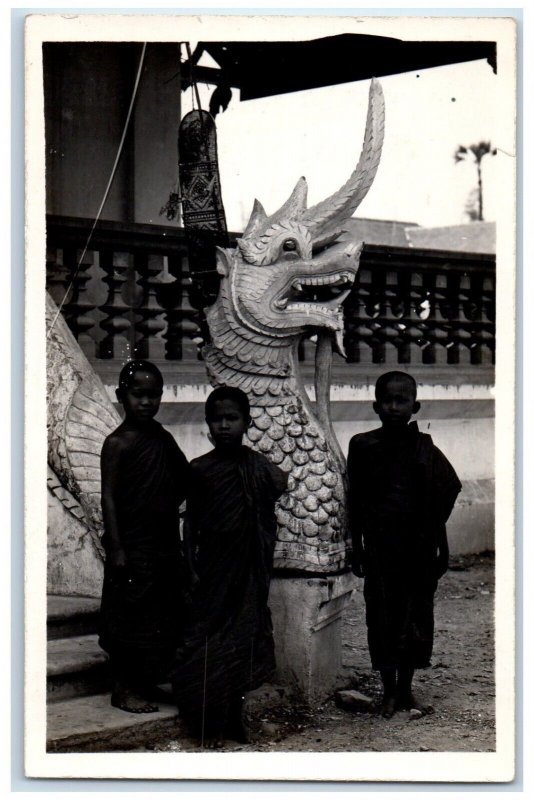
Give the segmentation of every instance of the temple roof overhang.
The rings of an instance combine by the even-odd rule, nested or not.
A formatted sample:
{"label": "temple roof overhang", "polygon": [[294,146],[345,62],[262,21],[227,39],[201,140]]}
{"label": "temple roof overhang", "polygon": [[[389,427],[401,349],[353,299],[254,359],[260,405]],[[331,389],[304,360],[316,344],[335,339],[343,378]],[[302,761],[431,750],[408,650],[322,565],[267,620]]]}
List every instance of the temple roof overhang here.
{"label": "temple roof overhang", "polygon": [[[487,41],[408,41],[395,38],[360,34],[342,34],[306,41],[255,41],[199,42],[190,59],[182,65],[182,89],[190,85],[191,71],[195,80],[238,88],[243,101],[291,92],[328,86],[470,61],[486,59],[496,73],[497,67],[496,42]],[[200,66],[199,61],[206,52],[220,68]]]}

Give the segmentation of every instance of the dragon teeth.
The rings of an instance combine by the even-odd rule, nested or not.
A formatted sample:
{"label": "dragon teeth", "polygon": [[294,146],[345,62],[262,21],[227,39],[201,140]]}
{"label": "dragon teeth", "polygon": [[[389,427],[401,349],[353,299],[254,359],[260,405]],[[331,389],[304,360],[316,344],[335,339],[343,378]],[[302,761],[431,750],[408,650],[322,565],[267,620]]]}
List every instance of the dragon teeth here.
{"label": "dragon teeth", "polygon": [[308,303],[299,303],[291,304],[291,308],[295,311],[302,310],[308,313],[312,310],[314,311],[318,311],[330,314],[332,313],[332,309],[326,306],[319,306],[311,302]]}
{"label": "dragon teeth", "polygon": [[335,275],[323,276],[312,276],[309,278],[300,279],[293,282],[292,288],[299,292],[303,292],[303,286],[320,286],[338,284],[343,281],[353,283],[355,279],[355,275],[352,273],[339,273]]}

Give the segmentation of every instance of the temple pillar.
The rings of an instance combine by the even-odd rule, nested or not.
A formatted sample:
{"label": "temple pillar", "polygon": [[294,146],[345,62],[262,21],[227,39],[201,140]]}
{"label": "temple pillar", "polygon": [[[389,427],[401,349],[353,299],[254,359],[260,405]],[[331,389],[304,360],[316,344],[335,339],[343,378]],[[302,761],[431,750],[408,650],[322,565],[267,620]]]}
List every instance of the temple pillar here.
{"label": "temple pillar", "polygon": [[356,585],[356,580],[351,572],[327,577],[274,577],[271,582],[269,601],[273,622],[277,668],[276,682],[292,687],[299,699],[307,703],[320,702],[328,697],[338,685],[342,662],[342,614]]}

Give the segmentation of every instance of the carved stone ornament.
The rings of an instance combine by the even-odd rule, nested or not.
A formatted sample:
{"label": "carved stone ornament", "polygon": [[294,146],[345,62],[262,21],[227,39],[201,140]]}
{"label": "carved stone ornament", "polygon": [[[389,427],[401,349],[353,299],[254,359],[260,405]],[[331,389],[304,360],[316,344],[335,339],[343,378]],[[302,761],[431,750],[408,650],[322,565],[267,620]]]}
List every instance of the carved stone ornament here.
{"label": "carved stone ornament", "polygon": [[218,248],[217,267],[221,280],[217,301],[205,309],[212,342],[202,350],[212,385],[236,385],[247,393],[251,403],[252,423],[248,432],[249,444],[290,474],[287,492],[277,505],[278,537],[275,552],[275,567],[331,574],[347,566],[347,531],[345,501],[345,464],[327,413],[314,413],[298,372],[297,352],[300,341],[314,332],[334,337],[339,351],[343,354],[343,303],[355,279],[363,244],[337,241],[343,232],[343,225],[367,194],[378,168],[384,135],[384,103],[380,83],[371,81],[366,128],[360,160],[348,181],[335,194],[311,208],[306,208],[307,183],[301,177],[286,204],[269,217],[257,199],[247,226],[235,250]]}
{"label": "carved stone ornament", "polygon": [[[49,488],[61,501],[66,508],[86,525],[93,534],[94,541],[101,555],[100,537],[102,533],[100,455],[105,437],[120,424],[121,419],[108,397],[102,383],[89,363],[50,296],[46,295],[47,357],[47,408]],[[58,491],[57,484],[63,489]]]}

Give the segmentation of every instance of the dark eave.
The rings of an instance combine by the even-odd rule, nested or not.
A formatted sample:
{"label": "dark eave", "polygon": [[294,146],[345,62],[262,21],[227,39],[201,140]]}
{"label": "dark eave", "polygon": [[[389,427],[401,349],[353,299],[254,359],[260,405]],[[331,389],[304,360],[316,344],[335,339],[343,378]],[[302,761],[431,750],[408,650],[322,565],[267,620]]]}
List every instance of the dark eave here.
{"label": "dark eave", "polygon": [[[255,42],[200,42],[190,60],[182,64],[182,88],[189,86],[192,68],[195,80],[220,84],[221,82],[240,89],[242,100],[246,100],[413,71],[457,63],[486,59],[496,73],[497,62],[496,43],[488,41],[403,41],[395,38],[355,34],[343,34],[309,41]],[[209,54],[221,69],[197,66],[203,52]]]}

